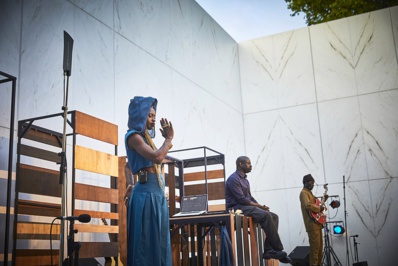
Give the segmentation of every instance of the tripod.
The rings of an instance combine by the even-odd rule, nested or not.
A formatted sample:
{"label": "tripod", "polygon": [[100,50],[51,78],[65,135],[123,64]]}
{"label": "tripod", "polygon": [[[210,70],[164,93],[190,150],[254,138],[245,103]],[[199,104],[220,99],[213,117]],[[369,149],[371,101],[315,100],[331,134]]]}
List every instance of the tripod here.
{"label": "tripod", "polygon": [[[342,266],[342,265],[330,244],[329,235],[329,231],[327,223],[326,226],[324,228],[324,248],[322,261],[321,265],[324,266],[335,266],[337,265]],[[334,264],[332,264],[332,259],[333,257]]]}

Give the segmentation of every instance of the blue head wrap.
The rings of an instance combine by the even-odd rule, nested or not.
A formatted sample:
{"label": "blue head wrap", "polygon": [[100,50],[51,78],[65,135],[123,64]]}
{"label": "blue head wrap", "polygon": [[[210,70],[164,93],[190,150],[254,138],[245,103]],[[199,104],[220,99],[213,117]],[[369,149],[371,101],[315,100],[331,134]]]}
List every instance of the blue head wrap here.
{"label": "blue head wrap", "polygon": [[[139,133],[143,133],[146,127],[147,118],[150,111],[151,107],[156,111],[157,105],[157,99],[155,98],[149,97],[135,96],[130,102],[128,110],[129,115],[128,122],[128,131],[134,130]],[[155,135],[155,127],[150,133],[152,139]]]}

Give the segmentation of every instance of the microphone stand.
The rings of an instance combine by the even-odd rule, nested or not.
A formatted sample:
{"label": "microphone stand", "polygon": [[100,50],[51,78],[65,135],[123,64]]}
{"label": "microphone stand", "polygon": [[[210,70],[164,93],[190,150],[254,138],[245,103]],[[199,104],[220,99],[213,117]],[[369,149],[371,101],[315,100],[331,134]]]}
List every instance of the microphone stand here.
{"label": "microphone stand", "polygon": [[345,177],[343,174],[343,189],[344,211],[345,227],[346,233],[345,237],[346,241],[346,256],[347,260],[346,265],[350,265],[349,255],[348,240],[348,231],[347,218],[346,203],[346,199],[345,182]]}
{"label": "microphone stand", "polygon": [[79,266],[79,250],[81,246],[82,245],[78,242],[75,242],[74,239],[74,234],[78,233],[77,229],[74,229],[74,220],[71,220],[70,223],[69,233],[68,240],[68,253],[69,261],[68,265],[70,266],[74,265],[75,266]]}
{"label": "microphone stand", "polygon": [[358,249],[357,245],[360,244],[356,242],[356,236],[352,236],[354,240],[354,262],[358,262]]}
{"label": "microphone stand", "polygon": [[[66,134],[67,116],[68,106],[67,108],[68,98],[68,93],[69,77],[67,72],[64,72],[64,80],[66,76],[66,86],[64,98],[64,104],[62,108],[64,112],[63,116],[64,120],[63,129],[62,148],[62,152],[58,154],[60,157],[60,181],[59,181],[62,186],[62,191],[61,212],[61,216],[66,216],[66,212],[65,205],[66,207],[67,183],[66,173],[67,171],[66,148]],[[64,253],[64,239],[65,221],[61,219],[60,240],[59,265],[62,265],[63,261]],[[73,224],[71,221],[71,230],[73,230]]]}
{"label": "microphone stand", "polygon": [[[68,102],[68,97],[69,77],[71,74],[72,57],[73,41],[72,37],[64,30],[64,60],[63,64],[64,76],[64,100],[62,108],[63,112],[63,127],[62,148],[62,152],[58,154],[60,157],[60,178],[59,182],[62,187],[61,214],[62,217],[66,217],[66,209],[67,203],[66,199],[67,195],[67,187],[68,183],[67,178],[67,171],[66,148],[66,128],[67,124]],[[64,240],[65,226],[65,222],[62,218],[60,228],[60,239],[59,262],[59,266],[63,265],[64,253]],[[73,223],[71,222],[71,231],[73,231]],[[66,79],[66,87],[65,84],[65,77]]]}

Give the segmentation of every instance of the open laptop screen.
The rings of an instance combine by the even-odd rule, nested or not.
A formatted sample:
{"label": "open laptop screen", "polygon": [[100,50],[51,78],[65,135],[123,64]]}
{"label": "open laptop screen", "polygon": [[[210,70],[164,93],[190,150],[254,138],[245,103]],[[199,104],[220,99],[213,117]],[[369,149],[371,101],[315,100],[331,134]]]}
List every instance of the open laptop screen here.
{"label": "open laptop screen", "polygon": [[208,200],[207,198],[207,194],[203,194],[201,195],[183,196],[181,199],[181,207],[180,211],[183,212],[203,211],[207,211],[207,204]]}

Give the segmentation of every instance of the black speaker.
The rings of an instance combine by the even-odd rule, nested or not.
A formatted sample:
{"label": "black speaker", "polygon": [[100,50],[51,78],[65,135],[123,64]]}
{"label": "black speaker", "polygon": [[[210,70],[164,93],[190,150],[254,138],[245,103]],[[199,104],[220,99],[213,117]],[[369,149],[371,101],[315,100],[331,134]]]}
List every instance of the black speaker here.
{"label": "black speaker", "polygon": [[289,255],[289,256],[292,260],[291,266],[292,265],[299,266],[309,266],[309,254],[310,250],[309,246],[297,246]]}
{"label": "black speaker", "polygon": [[359,262],[353,263],[353,266],[368,266],[368,265],[367,261],[361,261],[363,262]]}

